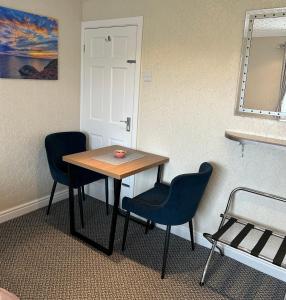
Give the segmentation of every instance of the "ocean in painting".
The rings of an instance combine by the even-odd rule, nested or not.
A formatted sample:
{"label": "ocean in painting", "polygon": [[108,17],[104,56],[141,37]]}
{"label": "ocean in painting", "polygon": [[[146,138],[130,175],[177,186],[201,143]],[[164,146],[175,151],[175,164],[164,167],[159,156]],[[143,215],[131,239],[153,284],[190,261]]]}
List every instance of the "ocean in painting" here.
{"label": "ocean in painting", "polygon": [[21,75],[19,71],[23,66],[28,65],[32,66],[39,71],[41,71],[52,61],[49,59],[41,59],[25,57],[21,57],[4,55],[0,55],[0,78],[11,78],[18,79],[25,78],[25,77]]}
{"label": "ocean in painting", "polygon": [[24,12],[0,6],[0,78],[31,79],[41,79],[54,80],[58,79],[58,23],[56,19]]}

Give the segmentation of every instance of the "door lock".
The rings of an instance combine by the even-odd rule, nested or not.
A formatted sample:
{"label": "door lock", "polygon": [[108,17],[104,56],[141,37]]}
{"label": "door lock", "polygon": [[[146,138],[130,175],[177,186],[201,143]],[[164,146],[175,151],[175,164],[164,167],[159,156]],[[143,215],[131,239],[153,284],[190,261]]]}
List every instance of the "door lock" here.
{"label": "door lock", "polygon": [[128,119],[119,121],[126,124],[126,131],[129,132],[130,132],[131,126],[131,117],[127,117],[127,118]]}

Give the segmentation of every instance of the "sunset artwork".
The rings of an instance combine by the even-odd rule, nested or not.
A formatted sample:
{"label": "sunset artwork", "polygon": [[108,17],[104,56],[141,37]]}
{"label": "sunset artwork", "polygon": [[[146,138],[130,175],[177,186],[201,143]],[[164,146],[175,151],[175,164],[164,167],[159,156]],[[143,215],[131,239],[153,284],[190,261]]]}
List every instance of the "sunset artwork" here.
{"label": "sunset artwork", "polygon": [[0,78],[31,79],[35,79],[58,80],[58,23],[56,19],[51,18],[28,13],[0,6]]}

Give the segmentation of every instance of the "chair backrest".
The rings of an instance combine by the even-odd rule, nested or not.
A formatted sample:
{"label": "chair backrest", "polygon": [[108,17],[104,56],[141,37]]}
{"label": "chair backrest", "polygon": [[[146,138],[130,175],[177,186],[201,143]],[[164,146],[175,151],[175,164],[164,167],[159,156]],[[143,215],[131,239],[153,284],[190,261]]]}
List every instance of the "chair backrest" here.
{"label": "chair backrest", "polygon": [[84,133],[78,132],[59,132],[48,135],[45,139],[45,146],[49,165],[52,177],[55,181],[59,172],[67,172],[67,164],[62,160],[62,156],[75,153],[86,151],[86,137]]}
{"label": "chair backrest", "polygon": [[173,225],[178,225],[183,224],[191,220],[195,214],[199,203],[204,193],[206,187],[208,183],[210,177],[212,173],[213,168],[210,163],[205,162],[201,164],[198,173],[185,174],[177,176],[173,179],[171,183],[169,195],[167,200],[164,206],[164,210],[168,210],[167,215]]}

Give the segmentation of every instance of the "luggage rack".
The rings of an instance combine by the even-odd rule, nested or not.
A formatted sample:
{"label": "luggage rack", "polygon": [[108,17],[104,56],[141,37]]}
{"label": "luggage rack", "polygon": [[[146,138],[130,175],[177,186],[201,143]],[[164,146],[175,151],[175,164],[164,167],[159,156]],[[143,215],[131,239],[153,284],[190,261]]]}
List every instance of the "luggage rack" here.
{"label": "luggage rack", "polygon": [[[286,254],[286,233],[280,233],[261,226],[252,222],[251,224],[248,220],[241,219],[229,213],[230,207],[235,195],[238,191],[242,191],[258,195],[275,200],[286,203],[286,198],[243,187],[238,187],[231,192],[227,205],[225,213],[220,215],[222,218],[218,231],[212,235],[205,232],[204,236],[212,245],[211,251],[207,260],[203,273],[200,285],[204,285],[207,272],[212,256],[216,248],[218,249],[221,255],[223,255],[223,250],[216,244],[218,243],[230,246],[237,249],[238,251],[242,251],[280,267],[286,269],[286,264],[282,264]],[[260,254],[272,235],[282,240],[281,244],[276,253],[273,259]],[[253,229],[263,233],[253,248],[250,250],[239,245]],[[235,224],[243,225],[243,227],[240,231],[231,241],[226,241],[221,237]]]}

